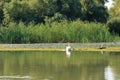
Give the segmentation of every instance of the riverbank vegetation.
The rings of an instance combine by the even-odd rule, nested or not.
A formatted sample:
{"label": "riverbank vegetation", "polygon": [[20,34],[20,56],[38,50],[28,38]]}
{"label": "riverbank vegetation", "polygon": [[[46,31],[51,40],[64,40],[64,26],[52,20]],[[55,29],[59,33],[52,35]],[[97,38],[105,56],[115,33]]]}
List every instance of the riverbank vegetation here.
{"label": "riverbank vegetation", "polygon": [[[119,20],[118,18],[116,23],[116,19],[112,20],[114,16],[113,15],[112,11],[108,11],[106,7],[104,5],[106,2],[106,0],[90,0],[92,1],[86,0],[68,0],[70,1],[62,0],[2,0],[4,1],[0,1],[0,43],[45,43],[54,42],[52,43],[65,42],[102,42],[115,41],[120,40],[119,33],[119,28],[120,18]],[[110,9],[113,10],[115,9]]]}
{"label": "riverbank vegetation", "polygon": [[11,23],[8,27],[0,27],[0,33],[1,31],[0,38],[0,42],[5,43],[34,43],[51,42],[82,42],[101,42],[112,41],[119,38],[115,35],[111,35],[109,32],[107,27],[103,24],[98,23],[94,23],[84,22],[77,20],[78,21],[70,22],[65,21],[59,22],[61,23],[56,22],[49,24],[50,23],[43,24],[39,24],[35,25],[32,23],[28,24],[27,26],[22,22],[21,22],[18,24]]}

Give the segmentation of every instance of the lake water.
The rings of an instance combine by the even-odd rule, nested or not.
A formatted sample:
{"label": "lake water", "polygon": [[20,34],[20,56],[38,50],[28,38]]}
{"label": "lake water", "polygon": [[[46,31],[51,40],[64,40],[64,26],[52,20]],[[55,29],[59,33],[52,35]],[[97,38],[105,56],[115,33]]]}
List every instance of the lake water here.
{"label": "lake water", "polygon": [[0,52],[0,80],[120,80],[120,53],[118,52],[71,52],[73,53],[69,56],[66,56],[65,52],[59,52],[55,51],[51,52],[47,52],[43,51],[39,52],[26,52],[23,51],[19,52]]}

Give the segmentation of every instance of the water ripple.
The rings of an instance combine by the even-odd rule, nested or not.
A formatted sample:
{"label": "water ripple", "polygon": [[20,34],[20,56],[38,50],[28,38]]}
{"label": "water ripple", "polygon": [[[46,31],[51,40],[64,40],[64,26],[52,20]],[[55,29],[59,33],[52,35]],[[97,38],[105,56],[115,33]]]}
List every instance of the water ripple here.
{"label": "water ripple", "polygon": [[0,76],[0,79],[14,79],[12,78],[17,79],[28,79],[33,77],[27,76]]}

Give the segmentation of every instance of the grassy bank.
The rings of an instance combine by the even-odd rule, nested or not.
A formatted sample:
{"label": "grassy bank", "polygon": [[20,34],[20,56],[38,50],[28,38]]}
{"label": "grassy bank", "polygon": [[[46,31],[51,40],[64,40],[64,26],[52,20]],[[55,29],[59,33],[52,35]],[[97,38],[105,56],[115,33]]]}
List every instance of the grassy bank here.
{"label": "grassy bank", "polygon": [[78,20],[77,21],[71,22],[63,21],[59,23],[57,22],[43,24],[39,24],[35,25],[32,23],[26,26],[24,23],[20,22],[19,24],[11,23],[6,27],[0,27],[0,43],[41,43],[46,42],[46,43],[66,42],[98,42],[105,42],[119,40],[119,37],[114,35],[111,35],[108,30],[108,29],[104,24],[96,23],[82,22]]}
{"label": "grassy bank", "polygon": [[[0,48],[0,51],[65,51],[65,48]],[[108,47],[104,49],[97,48],[93,48],[92,46],[92,48],[88,47],[89,48],[72,48],[72,51],[99,51],[112,52],[120,52],[120,47]]]}

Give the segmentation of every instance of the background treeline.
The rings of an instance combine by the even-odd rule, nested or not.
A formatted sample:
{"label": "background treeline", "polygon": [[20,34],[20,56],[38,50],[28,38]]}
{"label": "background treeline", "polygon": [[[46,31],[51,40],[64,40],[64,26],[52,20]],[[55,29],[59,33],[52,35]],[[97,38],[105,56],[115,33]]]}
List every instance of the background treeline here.
{"label": "background treeline", "polygon": [[26,23],[33,21],[36,23],[45,22],[45,18],[47,17],[50,18],[54,18],[55,21],[59,21],[59,19],[63,19],[74,20],[80,18],[81,20],[85,20],[92,21],[101,22],[105,23],[107,21],[108,15],[107,9],[104,5],[106,1],[107,0],[1,0],[0,3],[1,8],[0,9],[0,13],[1,13],[0,17],[0,21],[3,22],[4,25],[11,21],[17,22],[22,21]]}
{"label": "background treeline", "polygon": [[[120,12],[116,11],[113,7],[112,9],[108,11],[107,7],[104,6],[107,0],[1,0],[0,3],[0,42],[3,43],[27,43],[46,42],[68,42],[66,41],[73,42],[93,42],[108,41],[118,40],[119,36],[114,34],[120,34],[119,26],[120,22],[120,20],[118,16]],[[111,32],[112,34],[109,33]]]}

